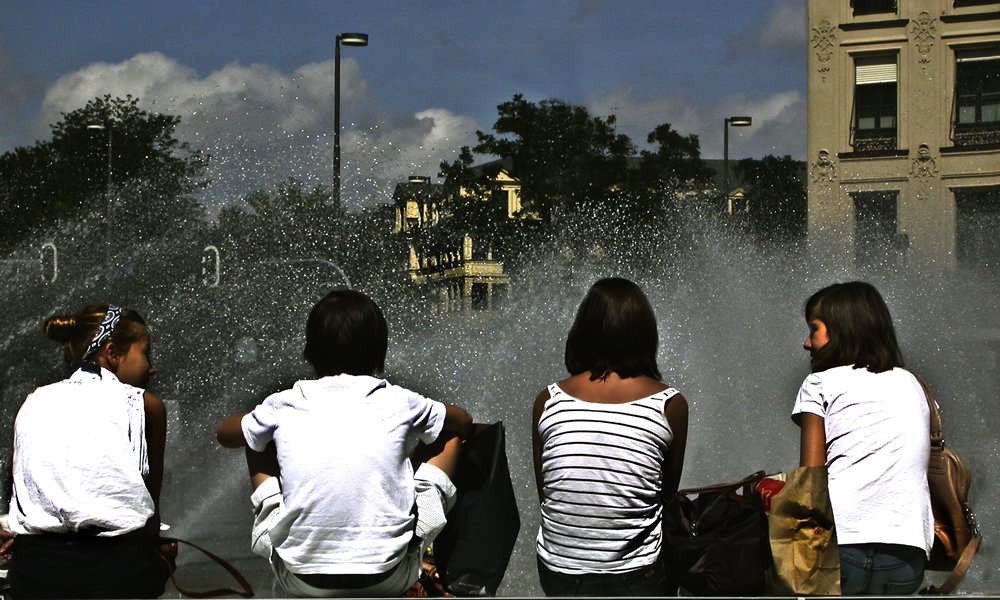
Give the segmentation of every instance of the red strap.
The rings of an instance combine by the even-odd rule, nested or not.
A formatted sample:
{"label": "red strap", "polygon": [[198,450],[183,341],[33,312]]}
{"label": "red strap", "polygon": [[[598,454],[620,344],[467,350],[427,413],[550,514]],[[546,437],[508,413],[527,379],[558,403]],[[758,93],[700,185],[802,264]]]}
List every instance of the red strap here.
{"label": "red strap", "polygon": [[254,594],[252,587],[239,571],[228,562],[214,554],[190,542],[175,538],[161,538],[162,542],[184,544],[200,551],[225,569],[236,581],[243,590],[242,592],[228,588],[215,589],[203,592],[197,592],[186,590],[177,583],[172,566],[167,559],[161,556],[161,558],[167,565],[171,580],[176,589],[184,596],[197,599],[216,598],[224,596],[236,595],[245,598],[252,598]]}

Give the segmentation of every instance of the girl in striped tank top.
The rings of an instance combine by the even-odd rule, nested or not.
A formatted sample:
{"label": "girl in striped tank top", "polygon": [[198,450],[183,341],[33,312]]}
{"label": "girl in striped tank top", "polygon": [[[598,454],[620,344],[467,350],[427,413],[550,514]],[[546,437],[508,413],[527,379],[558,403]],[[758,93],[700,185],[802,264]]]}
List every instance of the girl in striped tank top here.
{"label": "girl in striped tank top", "polygon": [[582,302],[568,336],[564,361],[571,377],[551,385],[536,398],[533,413],[534,466],[543,522],[537,537],[538,570],[543,591],[550,596],[655,596],[676,594],[676,586],[660,561],[662,505],[676,492],[682,471],[689,407],[678,391],[663,384],[656,362],[657,337],[656,322],[650,303],[639,287],[623,278],[608,278],[595,283]]}

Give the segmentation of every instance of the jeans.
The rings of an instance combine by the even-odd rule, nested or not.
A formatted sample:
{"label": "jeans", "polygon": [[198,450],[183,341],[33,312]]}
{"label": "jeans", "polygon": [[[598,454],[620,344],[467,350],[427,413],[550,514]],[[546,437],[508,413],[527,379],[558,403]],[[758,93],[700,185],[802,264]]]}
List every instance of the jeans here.
{"label": "jeans", "polygon": [[841,566],[841,587],[843,596],[870,595],[907,595],[915,593],[922,584],[926,555],[923,549],[902,545],[873,543],[869,544],[843,545],[839,547]]}
{"label": "jeans", "polygon": [[590,573],[582,575],[573,575],[556,572],[549,569],[538,559],[537,564],[541,586],[546,596],[611,597],[654,597],[676,595],[676,584],[669,590],[665,569],[661,560],[652,565],[627,573]]}

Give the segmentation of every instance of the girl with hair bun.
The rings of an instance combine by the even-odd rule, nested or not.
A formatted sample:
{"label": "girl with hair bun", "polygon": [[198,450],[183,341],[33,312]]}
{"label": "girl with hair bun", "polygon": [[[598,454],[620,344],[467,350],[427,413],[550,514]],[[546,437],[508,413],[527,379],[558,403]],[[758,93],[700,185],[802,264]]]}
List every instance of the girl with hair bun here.
{"label": "girl with hair bun", "polygon": [[14,536],[8,581],[14,598],[155,598],[163,593],[168,571],[160,553],[174,558],[177,546],[159,547],[159,503],[166,432],[166,412],[162,400],[143,390],[156,372],[150,361],[150,336],[142,317],[133,310],[110,306],[88,306],[72,316],[53,316],[44,323],[44,336],[61,344],[72,374],[65,380],[36,389],[23,403],[15,421],[12,465],[13,479],[9,524]]}

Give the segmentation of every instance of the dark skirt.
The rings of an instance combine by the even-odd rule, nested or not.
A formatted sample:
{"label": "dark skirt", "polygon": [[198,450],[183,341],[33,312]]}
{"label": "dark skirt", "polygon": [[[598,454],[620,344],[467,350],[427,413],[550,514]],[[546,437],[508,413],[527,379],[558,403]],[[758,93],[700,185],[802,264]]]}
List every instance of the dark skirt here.
{"label": "dark skirt", "polygon": [[12,597],[18,600],[36,598],[56,599],[65,598],[156,598],[164,593],[165,583],[169,575],[166,564],[160,558],[159,542],[138,532],[121,536],[107,537],[50,534],[20,535],[15,538],[8,577]]}

